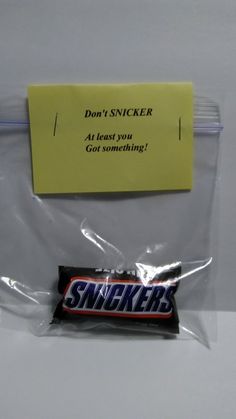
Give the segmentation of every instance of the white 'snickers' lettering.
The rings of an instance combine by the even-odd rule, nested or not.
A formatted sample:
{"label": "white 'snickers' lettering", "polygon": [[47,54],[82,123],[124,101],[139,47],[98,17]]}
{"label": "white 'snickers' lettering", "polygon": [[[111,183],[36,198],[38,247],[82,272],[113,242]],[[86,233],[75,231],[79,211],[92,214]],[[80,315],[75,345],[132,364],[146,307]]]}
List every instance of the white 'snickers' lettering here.
{"label": "white 'snickers' lettering", "polygon": [[164,318],[171,317],[174,309],[173,304],[172,297],[175,292],[178,284],[174,281],[162,283],[153,283],[146,286],[136,281],[113,281],[109,283],[102,281],[94,281],[89,279],[75,278],[70,283],[65,292],[63,303],[63,308],[67,311],[86,314],[94,314],[131,317],[159,317]]}

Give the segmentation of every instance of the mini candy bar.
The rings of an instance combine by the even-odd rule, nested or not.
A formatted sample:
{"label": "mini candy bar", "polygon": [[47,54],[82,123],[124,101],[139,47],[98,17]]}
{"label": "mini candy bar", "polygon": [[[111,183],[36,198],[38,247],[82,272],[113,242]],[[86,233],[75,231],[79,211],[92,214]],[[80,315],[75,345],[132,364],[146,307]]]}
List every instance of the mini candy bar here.
{"label": "mini candy bar", "polygon": [[153,329],[161,333],[179,333],[179,323],[176,305],[174,295],[179,285],[179,278],[181,271],[181,267],[180,263],[175,263],[154,269],[148,269],[125,271],[109,269],[80,268],[60,266],[59,271],[58,292],[64,296],[58,304],[54,313],[53,323],[61,320],[68,321],[84,322],[89,319],[94,321],[99,324],[103,323],[110,324],[118,328],[125,328],[143,331]]}

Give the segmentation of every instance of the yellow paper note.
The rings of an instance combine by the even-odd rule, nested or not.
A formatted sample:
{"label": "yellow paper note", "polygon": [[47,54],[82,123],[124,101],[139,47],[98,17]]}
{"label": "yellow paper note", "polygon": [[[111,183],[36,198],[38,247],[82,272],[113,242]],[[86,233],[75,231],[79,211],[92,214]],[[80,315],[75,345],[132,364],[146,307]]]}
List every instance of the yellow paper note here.
{"label": "yellow paper note", "polygon": [[193,147],[193,116],[192,83],[149,83],[143,84],[70,85],[32,85],[28,87],[34,192],[39,194],[97,192],[180,190],[190,190],[192,185]]}

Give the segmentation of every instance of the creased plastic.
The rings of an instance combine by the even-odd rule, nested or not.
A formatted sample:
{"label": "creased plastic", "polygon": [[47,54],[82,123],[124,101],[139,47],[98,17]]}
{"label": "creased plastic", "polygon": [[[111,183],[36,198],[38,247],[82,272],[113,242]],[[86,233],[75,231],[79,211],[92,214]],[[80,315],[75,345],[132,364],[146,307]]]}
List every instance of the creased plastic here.
{"label": "creased plastic", "polygon": [[[217,173],[217,165],[221,125],[218,106],[215,102],[203,97],[197,99],[195,108],[194,185],[191,192],[168,192],[101,194],[57,196],[35,196],[32,190],[30,142],[27,121],[27,105],[24,88],[8,94],[9,90],[5,87],[0,90],[0,229],[1,233],[0,272],[0,304],[2,310],[10,310],[14,315],[28,318],[36,334],[79,334],[76,326],[66,330],[63,325],[49,325],[58,296],[56,286],[58,277],[57,270],[59,265],[118,269],[156,270],[166,265],[180,262],[183,269],[179,278],[180,284],[176,297],[180,323],[181,335],[190,335],[206,343],[209,338],[208,325],[215,321],[214,312],[214,280],[210,273],[212,258],[210,243],[210,230],[212,210]],[[84,324],[83,329],[90,330],[96,326],[96,318]],[[1,122],[27,122],[24,124],[1,124]],[[8,326],[2,315],[2,326]]]}

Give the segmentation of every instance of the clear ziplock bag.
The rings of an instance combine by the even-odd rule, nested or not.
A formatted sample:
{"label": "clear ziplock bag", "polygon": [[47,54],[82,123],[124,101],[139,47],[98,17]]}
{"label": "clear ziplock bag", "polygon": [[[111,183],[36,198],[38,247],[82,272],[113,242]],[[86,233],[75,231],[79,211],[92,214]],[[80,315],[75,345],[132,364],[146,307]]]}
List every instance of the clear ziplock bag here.
{"label": "clear ziplock bag", "polygon": [[7,327],[9,310],[15,317],[30,320],[31,329],[37,334],[62,334],[83,335],[82,331],[94,329],[128,331],[148,332],[176,336],[176,332],[164,328],[146,327],[146,323],[114,321],[112,317],[85,316],[82,321],[67,320],[53,321],[53,314],[61,297],[58,293],[58,266],[105,269],[103,292],[110,289],[112,278],[110,271],[119,273],[125,270],[134,272],[135,278],[145,286],[145,281],[163,281],[163,273],[177,266],[181,267],[174,276],[166,278],[178,285],[174,296],[179,322],[179,336],[192,336],[204,342],[208,341],[215,319],[213,299],[214,281],[210,274],[212,258],[210,239],[211,218],[216,181],[219,144],[219,135],[222,128],[218,102],[204,96],[195,98],[194,119],[194,185],[191,192],[167,192],[40,196],[34,195],[32,189],[31,158],[26,94],[25,89],[6,86],[0,88],[0,214],[1,247],[0,258],[0,301],[2,312],[2,325]]}

